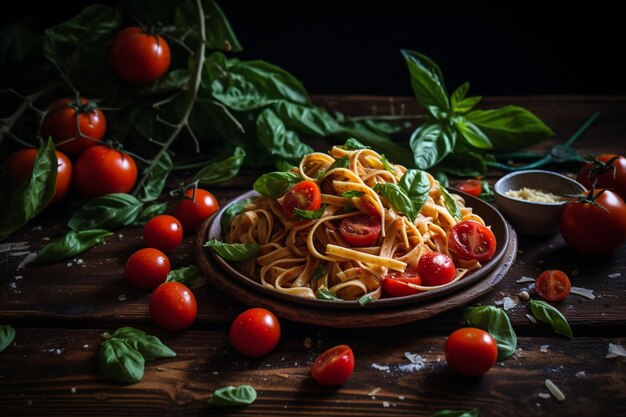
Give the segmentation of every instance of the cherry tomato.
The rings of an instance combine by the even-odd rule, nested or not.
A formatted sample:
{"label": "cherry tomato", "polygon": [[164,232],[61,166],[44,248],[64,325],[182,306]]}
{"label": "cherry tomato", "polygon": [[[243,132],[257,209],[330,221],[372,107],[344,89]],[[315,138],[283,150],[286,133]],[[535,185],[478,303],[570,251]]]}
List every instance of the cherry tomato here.
{"label": "cherry tomato", "polygon": [[594,195],[588,196],[579,202],[567,203],[561,215],[560,226],[561,234],[568,246],[577,252],[587,255],[609,254],[622,245],[626,239],[626,203],[616,193],[606,190],[597,190]]}
{"label": "cherry tomato", "polygon": [[595,187],[600,188],[609,189],[619,195],[622,199],[626,201],[626,157],[613,154],[603,154],[598,156],[593,162],[586,163],[579,172],[577,177],[577,181],[584,185],[587,189],[591,189],[597,179]]}
{"label": "cherry tomato", "polygon": [[351,246],[362,247],[373,245],[379,238],[381,230],[381,225],[379,220],[375,217],[364,215],[360,215],[356,216],[348,217],[341,222],[339,230],[342,236]]}
{"label": "cherry tomato", "polygon": [[41,136],[45,139],[51,135],[57,149],[68,155],[79,155],[87,149],[97,145],[103,139],[106,129],[106,120],[103,113],[85,98],[81,97],[79,104],[75,99],[67,98],[57,100],[49,106],[41,127]]}
{"label": "cherry tomato", "polygon": [[355,360],[353,352],[349,346],[345,345],[340,345],[332,348],[321,354],[313,363],[310,371],[313,378],[319,383],[326,386],[337,386],[346,382],[352,374]]}
{"label": "cherry tomato", "polygon": [[493,337],[485,331],[480,329],[467,327],[454,331],[447,339],[445,346],[445,357],[448,364],[451,368],[460,374],[467,376],[479,376],[484,374],[495,364],[498,354],[497,345]]}
{"label": "cherry tomato", "polygon": [[151,219],[144,225],[143,232],[143,239],[146,246],[156,248],[164,252],[171,252],[180,245],[183,237],[183,229],[181,224],[175,217],[168,215],[158,215]]}
{"label": "cherry tomato", "polygon": [[457,223],[452,229],[448,237],[449,252],[460,259],[473,260],[483,262],[492,258],[496,250],[496,239],[492,231],[488,228],[475,221],[468,220]]}
{"label": "cherry tomato", "polygon": [[114,73],[124,82],[132,84],[150,84],[163,76],[168,70],[170,63],[170,49],[168,44],[160,35],[148,33],[138,27],[128,27],[117,33],[112,42],[109,52],[109,62]]}
{"label": "cherry tomato", "polygon": [[236,351],[245,356],[254,358],[263,356],[269,353],[275,348],[279,341],[281,334],[281,329],[279,321],[273,313],[263,308],[251,308],[241,313],[233,322],[230,328],[230,341]]}
{"label": "cherry tomato", "polygon": [[150,248],[144,248],[133,253],[127,261],[125,268],[125,275],[128,282],[137,289],[152,289],[156,288],[166,280],[167,276],[171,269],[170,261],[166,255],[158,249]]}
{"label": "cherry tomato", "polygon": [[128,193],[134,186],[137,176],[137,167],[133,158],[128,154],[106,146],[96,146],[87,150],[80,156],[76,162],[74,170],[74,182],[79,192],[84,196],[90,198],[112,193]]}
{"label": "cherry tomato", "polygon": [[415,270],[407,269],[403,272],[393,271],[384,277],[381,285],[386,294],[392,297],[398,297],[416,294],[421,291],[411,286],[412,285],[422,285],[422,279]]}
{"label": "cherry tomato", "polygon": [[[37,149],[28,148],[16,151],[5,161],[4,167],[15,185],[19,185],[31,175],[37,154]],[[70,187],[72,178],[72,165],[70,160],[61,151],[56,151],[57,161],[57,176],[56,180],[55,193],[48,206],[53,206],[63,199]]]}
{"label": "cherry tomato", "polygon": [[162,284],[151,294],[149,302],[149,311],[154,322],[161,328],[171,331],[182,331],[191,325],[195,319],[197,314],[197,305],[196,300],[192,292],[188,287],[181,283],[173,281],[169,281]]}
{"label": "cherry tomato", "polygon": [[458,184],[455,188],[459,190],[467,193],[474,196],[479,196],[482,191],[482,181],[475,179],[467,179]]}
{"label": "cherry tomato", "polygon": [[417,270],[425,286],[436,286],[446,284],[453,280],[456,274],[456,269],[452,259],[448,256],[444,254],[436,252],[432,252],[426,254],[421,257],[418,263]]}
{"label": "cherry tomato", "polygon": [[546,270],[540,274],[535,283],[535,290],[541,299],[552,302],[564,300],[570,292],[571,286],[568,276],[563,272],[559,270]]}
{"label": "cherry tomato", "polygon": [[197,188],[194,193],[194,189],[190,189],[185,192],[186,197],[176,204],[171,211],[171,215],[177,218],[180,222],[185,232],[193,232],[197,230],[205,220],[219,209],[218,201],[211,192]]}
{"label": "cherry tomato", "polygon": [[306,180],[295,185],[290,189],[287,192],[283,198],[282,209],[285,216],[289,219],[295,219],[295,214],[294,210],[297,208],[303,210],[318,210],[321,206],[321,193],[318,186],[314,181]]}

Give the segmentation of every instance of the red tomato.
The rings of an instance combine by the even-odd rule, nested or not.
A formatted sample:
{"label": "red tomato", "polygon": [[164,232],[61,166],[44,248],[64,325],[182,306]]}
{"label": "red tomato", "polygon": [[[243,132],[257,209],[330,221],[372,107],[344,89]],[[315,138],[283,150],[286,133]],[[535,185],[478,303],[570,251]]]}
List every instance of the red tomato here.
{"label": "red tomato", "polygon": [[150,84],[163,76],[168,70],[170,63],[170,49],[168,44],[160,35],[148,33],[138,27],[128,27],[117,33],[112,42],[109,52],[109,62],[114,73],[123,81],[132,84]]}
{"label": "red tomato", "polygon": [[455,188],[459,190],[467,193],[474,196],[479,196],[482,191],[482,181],[475,179],[469,179],[461,182]]}
{"label": "red tomato", "polygon": [[125,275],[128,282],[136,288],[143,289],[152,289],[156,288],[165,281],[167,276],[171,269],[170,261],[166,255],[158,249],[150,248],[144,248],[133,253],[127,261],[125,268]]}
{"label": "red tomato", "polygon": [[82,153],[76,162],[74,172],[74,182],[79,192],[84,196],[90,198],[112,193],[128,193],[134,186],[137,176],[137,168],[134,159],[128,154],[106,146],[95,146]]}
{"label": "red tomato", "polygon": [[51,135],[57,149],[69,155],[78,155],[87,149],[97,145],[103,139],[106,129],[106,120],[103,113],[86,99],[81,97],[80,104],[74,99],[68,98],[60,99],[54,102],[49,106],[41,127],[41,136],[45,139]]}
{"label": "red tomato", "polygon": [[626,157],[613,154],[604,154],[598,156],[593,162],[587,163],[582,167],[576,179],[588,189],[591,189],[597,179],[595,186],[597,188],[609,189],[619,195],[622,199],[626,201]]}
{"label": "red tomato", "polygon": [[337,386],[346,382],[350,377],[353,371],[355,361],[353,352],[349,346],[345,345],[338,345],[326,351],[319,356],[311,366],[311,376],[319,383],[326,386]]}
{"label": "red tomato", "polygon": [[496,342],[490,334],[485,331],[480,329],[467,327],[467,328],[458,329],[449,336],[445,344],[445,357],[448,364],[451,368],[460,374],[467,376],[479,376],[484,374],[495,364],[498,354]]}
{"label": "red tomato", "polygon": [[381,285],[386,294],[392,297],[398,297],[416,294],[421,291],[409,285],[422,285],[422,280],[416,271],[407,269],[403,272],[392,271],[384,277]]}
{"label": "red tomato", "polygon": [[181,224],[175,217],[168,215],[158,215],[151,219],[144,225],[143,232],[143,239],[146,246],[156,248],[164,252],[171,252],[180,245],[183,237],[183,229]]}
{"label": "red tomato", "polygon": [[197,230],[207,218],[217,211],[219,207],[217,200],[213,194],[205,190],[197,188],[194,193],[194,189],[190,189],[185,192],[186,197],[176,204],[171,211],[172,216],[176,217],[180,222],[185,232],[193,232]]}
{"label": "red tomato", "polygon": [[487,261],[492,258],[496,250],[496,238],[491,230],[477,222],[468,220],[457,223],[452,229],[448,237],[449,252],[460,259],[475,260],[482,262]]}
{"label": "red tomato", "polygon": [[453,280],[456,274],[456,268],[451,258],[444,254],[436,252],[432,252],[426,254],[421,257],[418,263],[417,270],[425,286],[436,286],[446,284]]}
{"label": "red tomato", "polygon": [[289,219],[294,219],[295,215],[294,210],[297,208],[303,210],[318,210],[321,206],[321,193],[318,186],[315,182],[308,180],[300,182],[289,189],[283,198],[282,209],[285,216]]}
{"label": "red tomato", "polygon": [[[4,167],[15,185],[19,185],[31,175],[37,153],[36,149],[29,148],[16,151],[5,161]],[[70,160],[61,151],[56,151],[57,161],[57,176],[54,196],[49,203],[49,206],[53,206],[63,199],[70,187],[72,178],[72,165]]]}
{"label": "red tomato", "polygon": [[365,215],[359,215],[357,216],[347,217],[341,222],[339,230],[342,236],[351,246],[362,247],[373,245],[379,238],[381,230],[380,220],[374,217]]}
{"label": "red tomato", "polygon": [[559,270],[546,270],[540,274],[535,283],[535,290],[541,299],[552,302],[564,300],[570,292],[571,286],[568,276],[563,272]]}
{"label": "red tomato", "polygon": [[620,246],[626,239],[626,203],[616,193],[606,190],[599,190],[593,195],[589,195],[576,202],[566,204],[561,216],[560,225],[561,234],[568,246],[577,252],[587,255],[597,255],[611,253]]}
{"label": "red tomato", "polygon": [[197,314],[197,305],[195,297],[189,288],[180,282],[170,281],[162,284],[151,294],[149,302],[149,308],[152,319],[161,328],[171,331],[182,331],[191,325],[195,319]]}
{"label": "red tomato", "polygon": [[236,351],[245,356],[254,358],[263,356],[269,353],[275,348],[279,341],[281,334],[281,329],[279,321],[273,313],[263,308],[251,308],[240,314],[233,322],[230,328],[230,341]]}

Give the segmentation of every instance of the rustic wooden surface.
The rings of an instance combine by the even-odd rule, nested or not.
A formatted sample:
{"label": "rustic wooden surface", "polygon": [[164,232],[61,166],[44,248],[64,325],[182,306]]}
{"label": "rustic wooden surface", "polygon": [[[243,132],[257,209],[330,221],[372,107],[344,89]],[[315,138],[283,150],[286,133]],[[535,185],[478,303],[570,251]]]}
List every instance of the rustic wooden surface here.
{"label": "rustic wooden surface", "polygon": [[[313,415],[350,416],[395,415],[428,416],[441,409],[480,409],[480,416],[626,416],[626,359],[605,359],[609,342],[626,346],[626,244],[612,255],[589,258],[568,251],[560,236],[528,237],[520,234],[517,261],[499,285],[472,304],[492,305],[528,285],[514,282],[523,276],[536,277],[543,269],[562,269],[570,275],[573,285],[592,289],[598,297],[593,301],[572,294],[558,306],[572,326],[575,337],[572,341],[554,334],[547,325],[531,323],[527,318],[528,307],[523,303],[507,312],[519,337],[518,352],[479,379],[460,378],[447,368],[443,355],[444,337],[463,324],[461,307],[430,319],[391,327],[363,329],[337,329],[282,321],[283,335],[276,350],[260,360],[245,359],[234,352],[227,341],[230,321],[246,307],[207,285],[195,291],[200,314],[191,329],[180,333],[163,332],[151,323],[147,306],[148,292],[131,289],[122,278],[127,256],[142,246],[139,228],[118,229],[108,242],[66,262],[16,269],[23,256],[0,254],[0,324],[11,324],[18,331],[14,342],[0,354],[0,416],[96,416],[129,415],[143,416],[235,414],[252,415]],[[533,111],[557,132],[555,138],[535,147],[542,151],[570,136],[593,111],[602,111],[600,118],[575,145],[582,153],[625,152],[626,126],[626,97],[502,97],[485,99],[485,107],[519,104]],[[178,354],[175,358],[149,362],[142,382],[127,387],[105,379],[96,368],[100,334],[127,325],[135,326],[159,337]],[[308,377],[309,366],[321,351],[343,342],[352,346],[357,360],[353,377],[339,389],[321,388]],[[317,103],[349,115],[417,113],[416,105],[411,98],[361,97],[315,97]],[[64,213],[58,210],[34,220],[7,241],[28,241],[32,251],[64,233]],[[217,387],[246,383],[255,386],[259,395],[257,401],[246,409],[213,410],[204,402]],[[244,175],[213,190],[223,204],[250,188],[254,175]],[[193,235],[170,256],[174,268],[193,264]],[[542,382],[549,377],[567,394],[564,402],[538,396],[547,392]],[[419,353],[426,361],[422,367],[411,365],[404,352]],[[546,353],[539,350],[541,345],[549,345]]]}

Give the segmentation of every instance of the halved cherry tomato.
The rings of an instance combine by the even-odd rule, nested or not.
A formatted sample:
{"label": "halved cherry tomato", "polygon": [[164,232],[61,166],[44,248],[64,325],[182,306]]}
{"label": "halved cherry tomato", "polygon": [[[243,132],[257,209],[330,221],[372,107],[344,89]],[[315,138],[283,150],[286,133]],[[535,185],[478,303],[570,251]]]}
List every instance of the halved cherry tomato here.
{"label": "halved cherry tomato", "polygon": [[321,193],[318,186],[314,181],[306,180],[298,183],[289,189],[283,198],[282,209],[285,216],[289,219],[295,219],[295,209],[306,210],[318,210],[321,206]]}
{"label": "halved cherry tomato", "polygon": [[57,100],[49,106],[41,127],[41,136],[45,139],[51,136],[58,150],[70,155],[78,155],[91,147],[98,145],[104,136],[106,129],[106,120],[103,112],[85,98],[81,97],[79,103],[76,99],[66,98]]}
{"label": "halved cherry tomato", "polygon": [[231,343],[237,352],[248,357],[261,357],[271,352],[276,346],[280,340],[281,330],[280,323],[274,314],[268,310],[261,308],[251,308],[241,313],[232,323],[229,334]]}
{"label": "halved cherry tomato", "polygon": [[105,146],[96,146],[88,149],[80,155],[76,162],[74,170],[74,182],[76,187],[83,196],[90,198],[112,193],[126,193],[130,191],[134,185],[137,177],[137,167],[133,158],[127,153]]}
{"label": "halved cherry tomato", "polygon": [[539,296],[543,300],[555,302],[564,300],[570,292],[571,288],[571,284],[567,275],[563,272],[559,270],[546,270],[540,274],[535,283],[535,290]]}
{"label": "halved cherry tomato", "polygon": [[446,284],[453,280],[456,273],[456,268],[451,258],[444,254],[437,252],[432,252],[426,254],[421,257],[418,263],[417,270],[425,286],[436,286]]}
{"label": "halved cherry tomato", "polygon": [[156,248],[164,252],[170,252],[180,245],[183,237],[183,229],[181,223],[175,217],[168,215],[158,215],[151,219],[144,225],[143,232],[143,239],[146,246]]}
{"label": "halved cherry tomato", "polygon": [[449,251],[455,256],[461,259],[470,260],[476,260],[482,262],[486,261],[492,258],[496,250],[496,239],[492,231],[488,228],[475,221],[468,220],[457,223],[452,229],[448,237]]}
{"label": "halved cherry tomato", "polygon": [[209,216],[213,214],[219,209],[219,205],[215,196],[210,192],[203,189],[197,188],[194,193],[194,189],[190,189],[185,192],[185,197],[174,206],[171,211],[172,216],[179,220],[185,233],[195,232]]}
{"label": "halved cherry tomato", "polygon": [[188,287],[181,283],[173,281],[169,281],[160,285],[151,295],[149,301],[149,311],[154,322],[161,328],[171,331],[182,331],[191,325],[195,319],[197,314],[197,303],[194,295]]}
{"label": "halved cherry tomato", "polygon": [[[5,169],[16,186],[21,184],[32,172],[37,154],[37,150],[32,148],[18,150],[9,156],[4,165]],[[66,155],[59,151],[56,151],[57,161],[57,176],[56,180],[55,193],[49,203],[49,207],[57,204],[66,194],[70,188],[72,177],[72,166],[71,162]]]}
{"label": "halved cherry tomato", "polygon": [[384,277],[382,284],[382,288],[386,294],[392,297],[398,297],[411,295],[419,293],[421,291],[409,285],[422,285],[422,279],[415,270],[407,269],[403,272],[393,271]]}
{"label": "halved cherry tomato", "polygon": [[476,196],[480,195],[482,191],[482,181],[475,179],[467,179],[458,184],[455,188],[459,190],[467,193],[471,195]]}
{"label": "halved cherry tomato", "polygon": [[468,327],[454,331],[447,339],[445,345],[445,357],[448,364],[452,369],[461,374],[467,376],[479,376],[484,374],[495,364],[498,354],[497,345],[494,339],[490,334],[483,330],[475,328]]}
{"label": "halved cherry tomato", "polygon": [[381,225],[379,219],[371,216],[363,215],[356,216],[348,217],[341,222],[339,230],[343,238],[352,246],[360,247],[371,246],[377,241],[381,231]]}
{"label": "halved cherry tomato", "polygon": [[354,368],[354,354],[350,347],[346,345],[338,345],[326,351],[319,356],[311,366],[311,376],[319,383],[326,386],[336,386],[345,383],[350,377]]}

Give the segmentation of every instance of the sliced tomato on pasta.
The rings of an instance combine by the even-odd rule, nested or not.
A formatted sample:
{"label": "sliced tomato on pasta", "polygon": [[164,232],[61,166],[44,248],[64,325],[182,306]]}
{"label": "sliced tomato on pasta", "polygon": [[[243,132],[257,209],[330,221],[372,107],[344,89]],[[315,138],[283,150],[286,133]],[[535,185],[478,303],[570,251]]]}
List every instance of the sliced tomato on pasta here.
{"label": "sliced tomato on pasta", "polygon": [[339,230],[342,236],[351,246],[360,247],[371,246],[377,241],[381,231],[381,223],[377,218],[365,215],[357,215],[359,216],[347,217],[341,222]]}
{"label": "sliced tomato on pasta", "polygon": [[457,223],[452,229],[448,237],[449,252],[460,259],[469,260],[476,260],[480,262],[486,261],[492,258],[496,250],[496,239],[492,231],[487,227],[475,221],[468,220]]}
{"label": "sliced tomato on pasta", "polygon": [[384,277],[382,284],[383,291],[391,297],[396,297],[412,295],[420,292],[420,290],[412,286],[418,286],[422,285],[422,279],[416,271],[407,268],[404,272],[393,271]]}
{"label": "sliced tomato on pasta", "polygon": [[284,196],[282,203],[282,209],[285,216],[289,219],[293,220],[295,217],[295,209],[316,211],[321,208],[321,193],[317,184],[314,181],[306,180],[298,183],[289,189]]}

